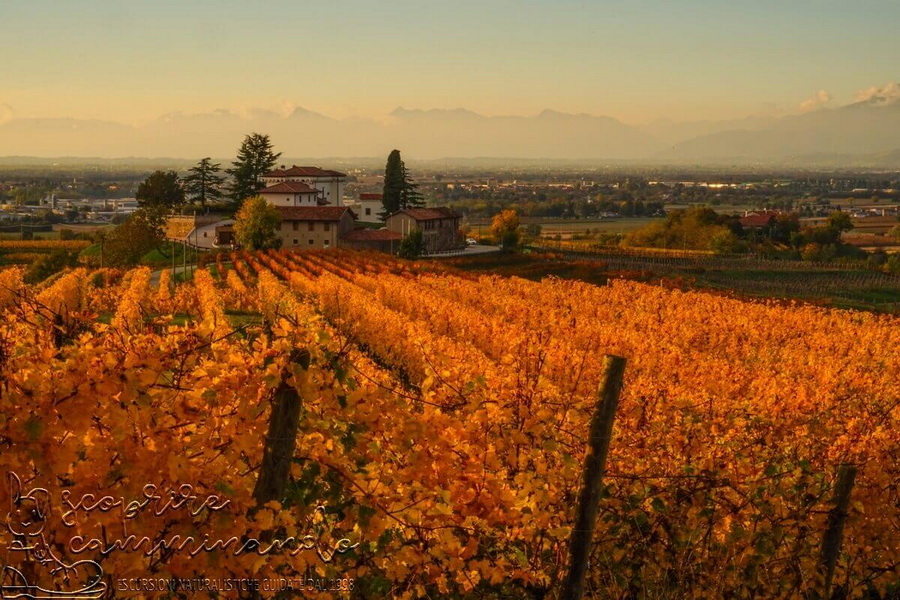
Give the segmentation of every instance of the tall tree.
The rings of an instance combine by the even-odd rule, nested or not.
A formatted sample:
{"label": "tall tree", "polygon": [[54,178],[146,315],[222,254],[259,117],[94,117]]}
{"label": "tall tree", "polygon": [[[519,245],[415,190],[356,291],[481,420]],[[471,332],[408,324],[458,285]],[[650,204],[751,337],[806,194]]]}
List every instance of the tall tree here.
{"label": "tall tree", "polygon": [[401,196],[402,198],[405,177],[404,174],[404,167],[399,150],[394,149],[389,155],[386,164],[382,197],[383,210],[382,217],[386,217],[400,210]]}
{"label": "tall tree", "polygon": [[235,217],[234,230],[235,236],[238,242],[245,250],[256,250],[268,248],[277,248],[281,245],[281,241],[275,233],[281,222],[281,216],[276,207],[270,204],[262,196],[255,196],[245,199]]}
{"label": "tall tree", "polygon": [[220,198],[223,194],[220,187],[225,178],[217,174],[221,172],[221,165],[218,163],[211,163],[211,157],[205,157],[189,170],[190,174],[183,180],[186,193],[193,198],[199,199],[201,206],[205,209],[207,205],[207,201]]}
{"label": "tall tree", "polygon": [[402,209],[425,205],[422,196],[418,191],[418,185],[413,182],[398,150],[394,149],[389,155],[386,165],[382,198],[383,208],[381,215],[384,218]]}
{"label": "tall tree", "polygon": [[401,209],[425,206],[424,198],[418,190],[418,184],[413,181],[404,163],[401,161],[403,172],[403,176],[404,186],[401,194],[400,205]]}
{"label": "tall tree", "polygon": [[145,179],[139,186],[135,197],[141,207],[153,209],[160,209],[171,211],[183,205],[185,201],[185,192],[175,171],[165,171],[157,170]]}
{"label": "tall tree", "polygon": [[238,152],[236,161],[232,163],[234,168],[225,170],[233,179],[230,189],[232,198],[239,202],[257,194],[264,186],[260,179],[260,177],[274,168],[281,153],[274,153],[272,145],[268,135],[253,133],[246,136]]}

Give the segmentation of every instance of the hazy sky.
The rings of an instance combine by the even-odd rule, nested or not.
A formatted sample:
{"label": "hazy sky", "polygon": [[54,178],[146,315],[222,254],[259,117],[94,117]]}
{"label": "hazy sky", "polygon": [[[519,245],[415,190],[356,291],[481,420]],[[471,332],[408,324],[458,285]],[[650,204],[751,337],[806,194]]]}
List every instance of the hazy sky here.
{"label": "hazy sky", "polygon": [[252,2],[245,0],[0,0],[0,121],[11,117],[91,117],[139,124],[167,112],[259,107],[286,110],[294,104],[335,117],[380,117],[394,108],[467,108],[486,114],[533,114],[545,108],[612,116],[634,124],[664,117],[679,120],[734,118],[751,114],[797,112],[802,102],[844,104],[859,90],[900,80],[899,2],[895,0],[630,0],[626,1],[394,0],[279,0]]}

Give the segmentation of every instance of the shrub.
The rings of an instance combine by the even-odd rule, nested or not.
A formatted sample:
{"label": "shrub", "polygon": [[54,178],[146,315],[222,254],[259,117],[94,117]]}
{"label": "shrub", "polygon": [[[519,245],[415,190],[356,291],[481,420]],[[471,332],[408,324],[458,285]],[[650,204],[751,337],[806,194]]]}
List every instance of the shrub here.
{"label": "shrub", "polygon": [[77,264],[78,252],[62,249],[54,249],[48,254],[34,261],[27,269],[24,278],[27,283],[37,283],[69,267],[73,267]]}

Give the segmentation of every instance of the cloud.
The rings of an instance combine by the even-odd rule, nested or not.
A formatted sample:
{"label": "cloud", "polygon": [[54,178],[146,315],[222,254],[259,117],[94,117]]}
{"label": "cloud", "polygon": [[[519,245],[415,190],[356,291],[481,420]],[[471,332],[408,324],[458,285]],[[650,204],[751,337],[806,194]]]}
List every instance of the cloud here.
{"label": "cloud", "polygon": [[900,100],[900,83],[893,82],[880,87],[876,86],[857,92],[856,97],[857,102],[868,102],[875,105],[889,105]]}
{"label": "cloud", "polygon": [[828,105],[832,99],[832,95],[828,92],[824,90],[820,90],[812,97],[800,103],[799,107],[801,112],[805,113],[820,109]]}
{"label": "cloud", "polygon": [[9,104],[0,103],[0,125],[3,125],[13,120],[14,116],[14,112],[11,106],[7,105]]}

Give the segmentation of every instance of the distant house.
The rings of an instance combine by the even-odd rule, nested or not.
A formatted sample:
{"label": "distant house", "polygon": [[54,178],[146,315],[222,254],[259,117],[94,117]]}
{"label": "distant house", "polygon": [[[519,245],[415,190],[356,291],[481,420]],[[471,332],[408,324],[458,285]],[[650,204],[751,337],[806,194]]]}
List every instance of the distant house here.
{"label": "distant house", "polygon": [[313,187],[306,183],[297,181],[284,181],[264,188],[259,193],[268,203],[277,206],[316,206],[329,204],[323,193],[320,189]]}
{"label": "distant house", "polygon": [[282,248],[289,249],[330,248],[337,247],[340,243],[341,238],[354,229],[355,214],[350,208],[343,206],[278,206],[282,221],[276,233],[282,241]]}
{"label": "distant house", "polygon": [[386,220],[386,228],[405,237],[413,230],[417,229],[422,230],[426,253],[434,253],[464,248],[465,244],[460,231],[460,215],[448,207],[436,207],[434,208],[410,208],[399,211],[389,216]]}
{"label": "distant house", "polygon": [[322,169],[318,167],[294,165],[290,168],[284,168],[276,169],[265,174],[259,179],[268,186],[286,182],[302,182],[322,192],[321,197],[329,204],[339,206],[343,205],[343,193],[347,175],[338,171]]}
{"label": "distant house", "polygon": [[767,229],[774,225],[780,213],[776,211],[753,211],[745,213],[745,216],[740,218],[740,224],[745,229]]}

